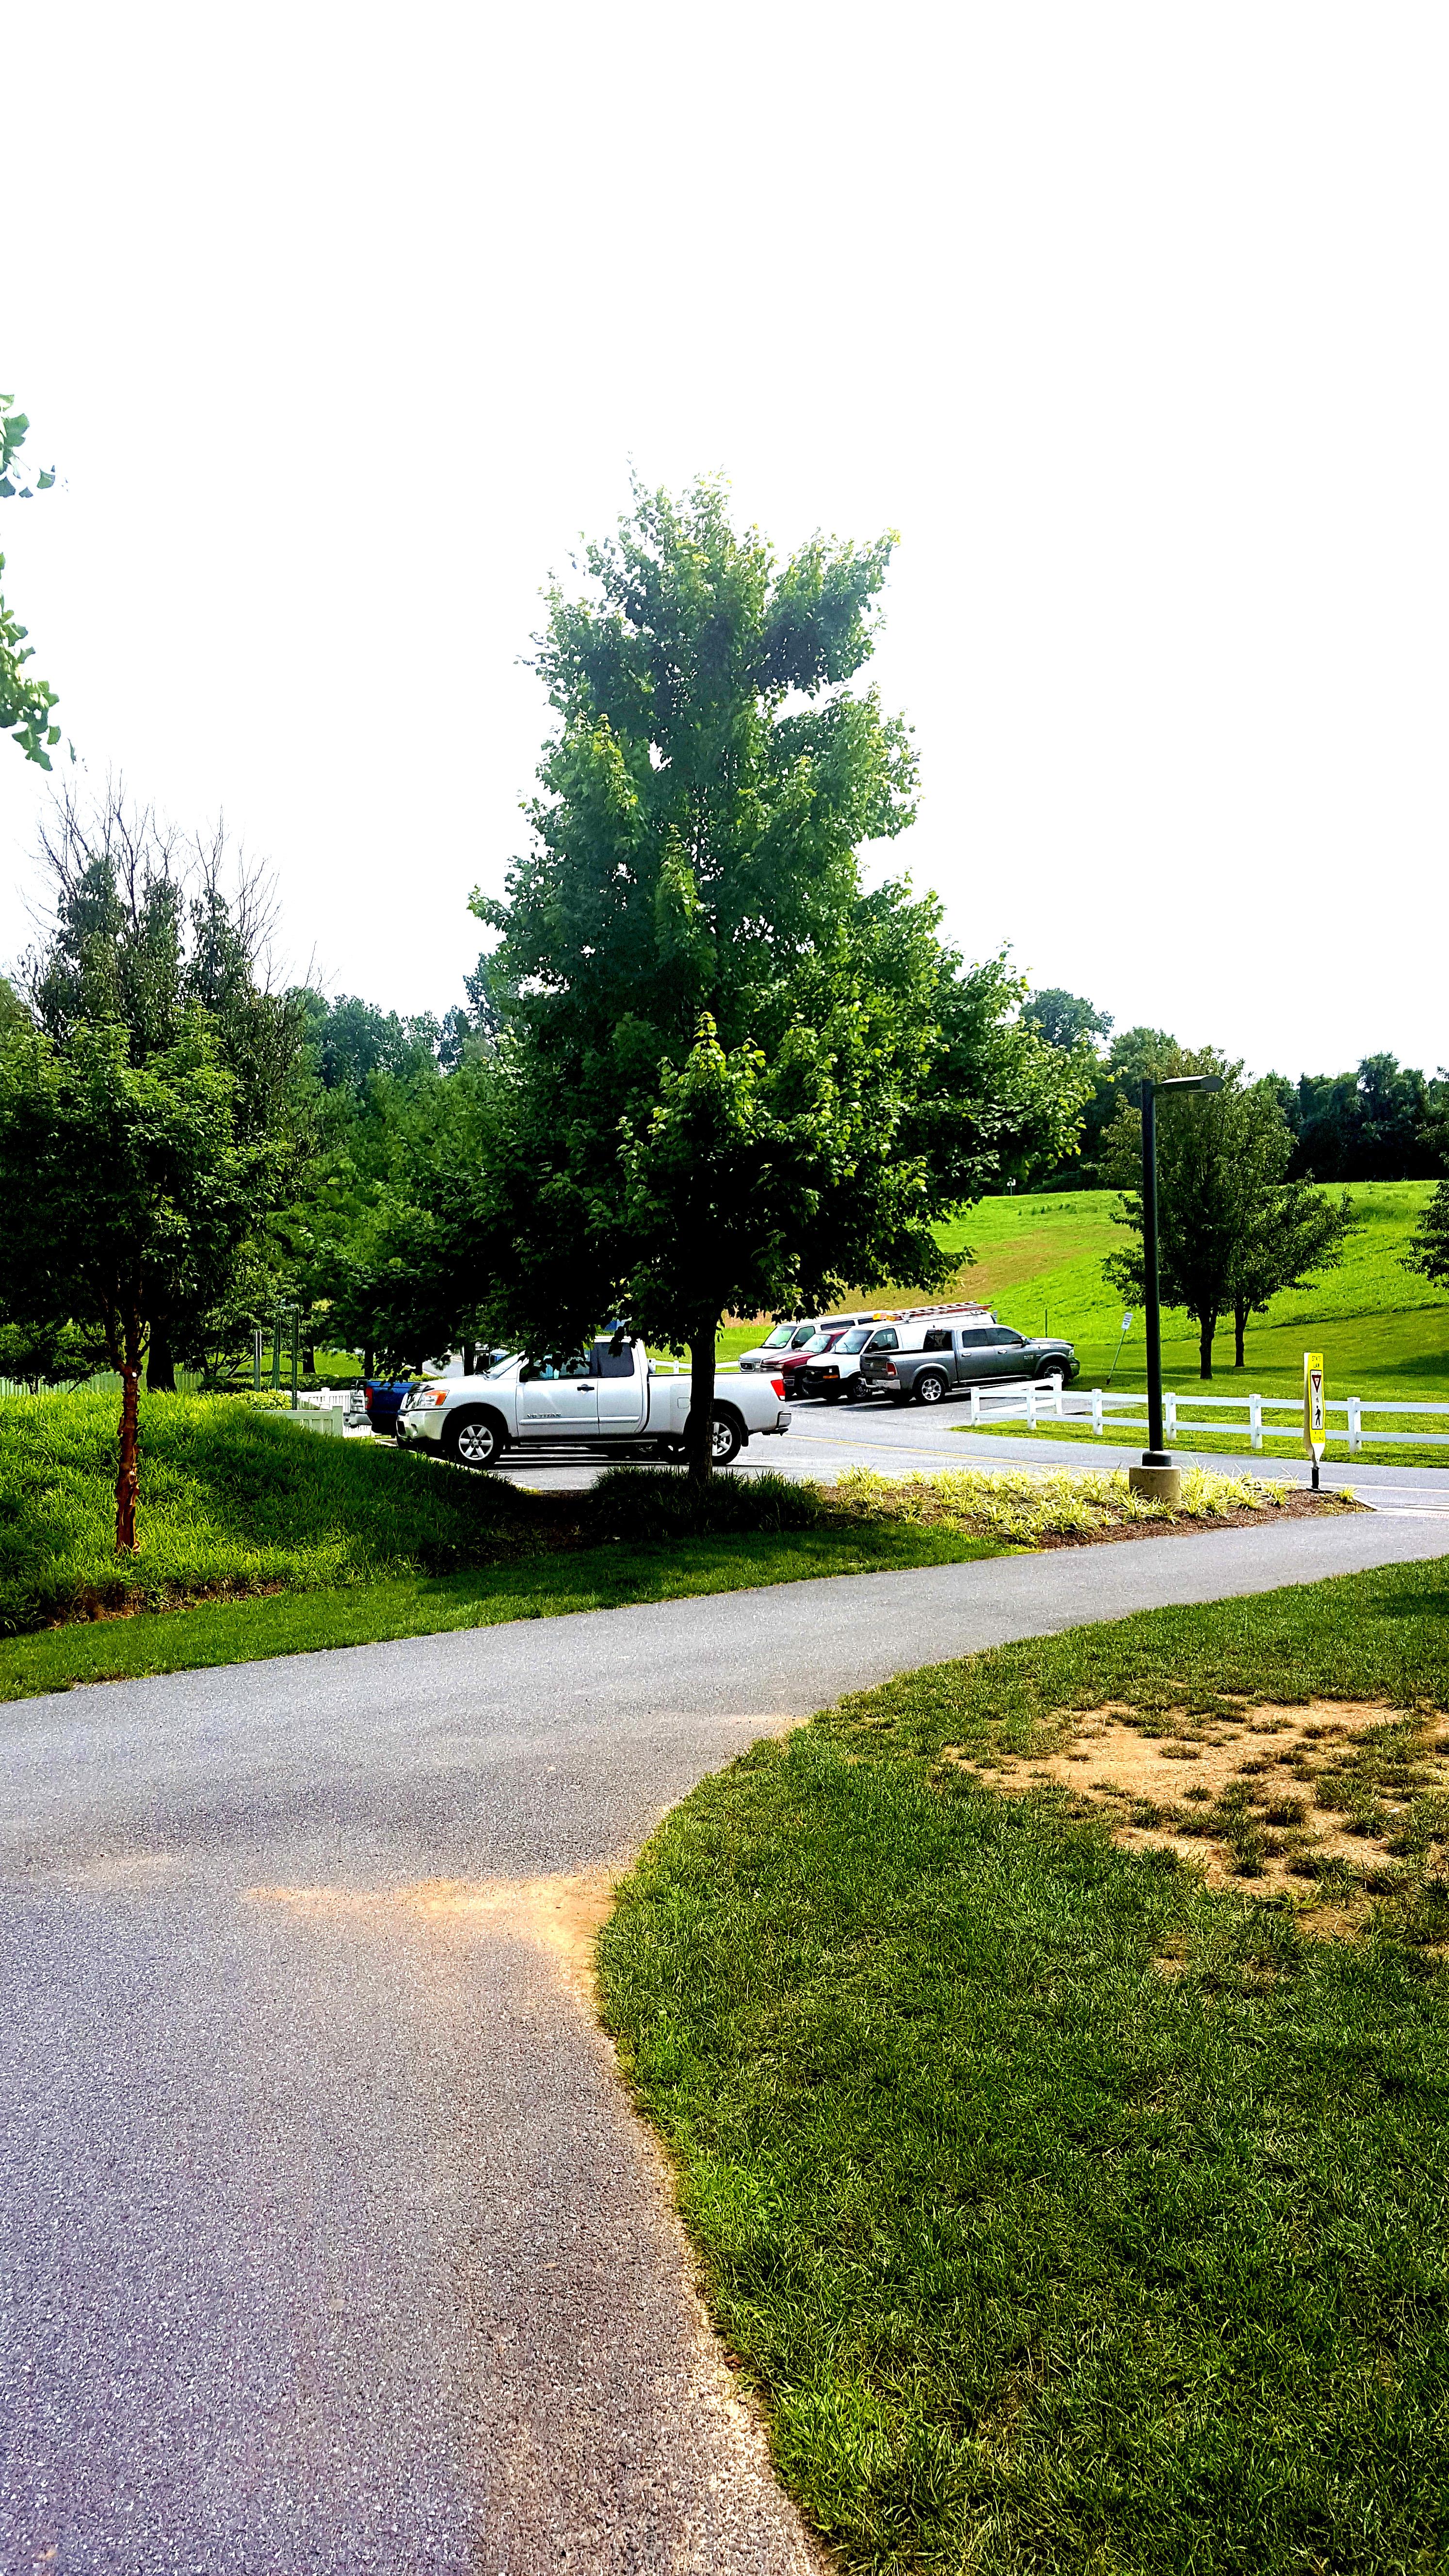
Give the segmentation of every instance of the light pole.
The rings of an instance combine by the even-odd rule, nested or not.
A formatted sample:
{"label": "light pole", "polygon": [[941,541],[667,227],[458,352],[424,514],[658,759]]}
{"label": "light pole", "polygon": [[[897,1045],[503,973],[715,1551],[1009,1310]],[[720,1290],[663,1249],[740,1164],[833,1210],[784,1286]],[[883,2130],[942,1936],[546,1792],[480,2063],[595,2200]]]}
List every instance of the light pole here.
{"label": "light pole", "polygon": [[1140,1088],[1142,1139],[1142,1194],[1145,1302],[1144,1313],[1147,1379],[1149,1444],[1140,1466],[1129,1470],[1130,1487],[1173,1503],[1180,1498],[1181,1476],[1164,1444],[1163,1407],[1161,1373],[1156,1141],[1156,1101],[1159,1093],[1214,1092],[1223,1089],[1223,1078],[1212,1074],[1156,1080],[1143,1078]]}

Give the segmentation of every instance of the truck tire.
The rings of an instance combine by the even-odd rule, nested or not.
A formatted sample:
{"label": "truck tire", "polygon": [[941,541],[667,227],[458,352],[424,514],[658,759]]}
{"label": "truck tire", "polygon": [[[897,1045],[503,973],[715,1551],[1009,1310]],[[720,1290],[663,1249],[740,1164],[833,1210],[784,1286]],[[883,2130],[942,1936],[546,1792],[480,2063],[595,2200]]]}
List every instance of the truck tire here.
{"label": "truck tire", "polygon": [[480,1470],[497,1465],[506,1443],[504,1426],[499,1416],[483,1408],[459,1412],[446,1423],[441,1444],[444,1455],[464,1466]]}
{"label": "truck tire", "polygon": [[730,1407],[715,1407],[712,1416],[712,1463],[715,1468],[727,1467],[734,1462],[746,1440],[740,1417]]}
{"label": "truck tire", "polygon": [[1065,1388],[1068,1382],[1068,1369],[1066,1363],[1060,1360],[1052,1360],[1045,1364],[1038,1374],[1038,1384],[1054,1380],[1059,1387]]}
{"label": "truck tire", "polygon": [[919,1403],[932,1406],[940,1402],[948,1393],[948,1380],[939,1370],[927,1369],[918,1374],[913,1390],[914,1398]]}
{"label": "truck tire", "polygon": [[[731,1465],[745,1443],[744,1424],[732,1407],[716,1405],[712,1413],[712,1463],[717,1469]],[[687,1423],[684,1438],[678,1446],[680,1459],[687,1459],[689,1430]]]}

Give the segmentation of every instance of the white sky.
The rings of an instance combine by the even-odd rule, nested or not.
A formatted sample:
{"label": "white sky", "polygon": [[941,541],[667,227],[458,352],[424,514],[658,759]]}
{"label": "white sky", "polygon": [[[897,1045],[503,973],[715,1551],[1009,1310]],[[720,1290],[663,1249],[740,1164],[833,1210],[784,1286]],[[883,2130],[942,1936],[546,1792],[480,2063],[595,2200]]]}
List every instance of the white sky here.
{"label": "white sky", "polygon": [[[542,734],[542,696],[521,667],[545,575],[625,506],[628,462],[671,486],[716,465],[783,551],[813,529],[903,532],[876,677],[916,725],[925,785],[920,823],[899,850],[971,955],[1007,941],[1033,978],[1294,1074],[1384,1048],[1431,1068],[1447,1058],[1445,690],[1449,25],[1441,6],[1252,0],[867,9],[850,0],[667,6],[172,8],[65,6],[5,56],[6,259],[0,370],[67,488],[0,512],[6,583],[94,780],[112,766],[182,823],[224,813],[281,874],[291,966],[396,1007],[446,1008],[480,945],[467,891],[501,884]],[[38,776],[0,742],[0,957],[21,947]]]}

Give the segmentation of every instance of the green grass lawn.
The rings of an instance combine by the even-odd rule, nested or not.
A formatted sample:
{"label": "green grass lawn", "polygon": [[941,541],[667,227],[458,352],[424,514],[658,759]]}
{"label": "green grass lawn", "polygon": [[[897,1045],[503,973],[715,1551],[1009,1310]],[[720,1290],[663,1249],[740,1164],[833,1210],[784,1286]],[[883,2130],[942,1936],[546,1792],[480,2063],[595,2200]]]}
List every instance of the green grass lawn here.
{"label": "green grass lawn", "polygon": [[905,1522],[872,1527],[691,1536],[677,1542],[613,1542],[448,1574],[406,1573],[330,1588],[202,1602],[184,1609],[65,1624],[36,1634],[0,1637],[0,1701],[96,1682],[230,1664],[273,1656],[809,1579],[969,1561],[1011,1552],[1009,1543]]}
{"label": "green grass lawn", "polygon": [[993,1529],[844,1505],[815,1488],[772,1477],[716,1480],[702,1499],[668,1471],[616,1470],[586,1495],[536,1494],[399,1450],[392,1443],[329,1440],[232,1397],[142,1396],[138,1555],[118,1561],[112,1547],[116,1398],[85,1392],[0,1402],[0,1696],[331,1645],[893,1566],[972,1560],[1017,1542]]}
{"label": "green grass lawn", "polygon": [[[1402,1268],[1399,1258],[1435,1185],[1431,1182],[1356,1184],[1350,1194],[1364,1225],[1350,1240],[1344,1264],[1307,1290],[1284,1294],[1248,1329],[1245,1377],[1234,1372],[1232,1327],[1219,1331],[1214,1392],[1245,1384],[1265,1394],[1300,1394],[1304,1347],[1323,1348],[1331,1394],[1449,1400],[1449,1295]],[[1104,1384],[1116,1358],[1115,1388],[1145,1385],[1140,1314],[1118,1357],[1122,1301],[1102,1281],[1102,1262],[1130,1238],[1111,1220],[1121,1201],[1115,1192],[1086,1192],[984,1199],[941,1238],[951,1252],[969,1244],[977,1259],[959,1270],[959,1293],[995,1307],[1002,1321],[1025,1333],[1051,1332],[1076,1344],[1084,1385]],[[1196,1334],[1181,1314],[1164,1314],[1164,1381],[1185,1394],[1199,1382]],[[750,1327],[732,1327],[721,1339],[721,1355],[733,1357],[759,1337]],[[894,1302],[888,1292],[872,1292],[867,1302]]]}
{"label": "green grass lawn", "polygon": [[[1162,1517],[1126,1492],[1124,1479],[957,1473],[896,1483],[859,1475],[828,1489],[771,1475],[715,1478],[702,1495],[671,1470],[615,1467],[585,1494],[536,1493],[377,1442],[336,1442],[232,1397],[142,1397],[139,1552],[119,1561],[112,1548],[115,1398],[86,1392],[0,1404],[0,1698],[104,1679],[716,1591],[972,1559],[1058,1535],[1092,1536],[1115,1521]],[[1191,1520],[1278,1506],[1271,1495],[1225,1477],[1191,1484],[1182,1507]]]}
{"label": "green grass lawn", "polygon": [[[1432,1719],[1449,1691],[1449,1561],[1073,1631],[916,1674],[849,1701],[701,1785],[648,1845],[599,1944],[603,2011],[638,2097],[667,2140],[716,2324],[766,2404],[779,2472],[848,2570],[1103,2576],[1428,2576],[1449,2562],[1449,2019],[1441,1957],[1449,1932],[1449,1811]],[[1171,1851],[1128,1851],[1063,1787],[1008,1798],[968,1767],[1060,1745],[1074,1711],[1116,1705],[1154,1739],[1184,1737],[1265,1698],[1297,1706],[1317,1696],[1420,1712],[1371,1738],[1377,1782],[1411,1783],[1396,1859],[1358,1873],[1357,1911],[1335,1927],[1332,1890],[1305,1880],[1300,1898],[1211,1889]],[[1341,1811],[1360,1794],[1325,1769],[1310,1794]]]}

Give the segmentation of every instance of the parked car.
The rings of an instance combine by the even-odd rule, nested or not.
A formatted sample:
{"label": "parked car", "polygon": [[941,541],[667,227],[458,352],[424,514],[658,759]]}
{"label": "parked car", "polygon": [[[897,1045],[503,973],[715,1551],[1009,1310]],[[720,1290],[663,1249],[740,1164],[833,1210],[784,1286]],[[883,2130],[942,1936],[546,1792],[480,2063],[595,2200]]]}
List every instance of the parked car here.
{"label": "parked car", "polygon": [[742,1355],[737,1364],[741,1371],[753,1373],[776,1371],[784,1358],[799,1356],[818,1333],[841,1332],[878,1319],[872,1315],[849,1313],[805,1321],[782,1323],[758,1346]]}
{"label": "parked car", "polygon": [[771,1373],[778,1370],[783,1358],[800,1351],[821,1328],[818,1320],[781,1323],[759,1346],[743,1353],[737,1364],[740,1371],[747,1373]]}
{"label": "parked car", "polygon": [[834,1338],[823,1351],[817,1352],[811,1344],[799,1355],[793,1389],[796,1399],[822,1398],[827,1404],[841,1401],[856,1402],[863,1391],[860,1375],[861,1356],[878,1327],[871,1321]]}
{"label": "parked car", "polygon": [[[492,1467],[509,1449],[579,1449],[680,1459],[695,1392],[689,1374],[657,1374],[644,1346],[622,1330],[596,1339],[586,1352],[537,1358],[513,1353],[479,1376],[428,1381],[411,1390],[396,1418],[396,1437],[407,1446],[431,1444],[445,1456],[472,1468]],[[712,1391],[713,1463],[728,1466],[753,1436],[780,1436],[789,1430],[790,1418],[780,1377],[748,1378],[715,1374]]]}
{"label": "parked car", "polygon": [[952,1391],[1009,1380],[1070,1382],[1080,1372],[1073,1346],[1066,1341],[1028,1338],[985,1317],[978,1319],[906,1322],[877,1328],[861,1358],[862,1383],[867,1394],[934,1405]]}
{"label": "parked car", "polygon": [[[847,1329],[844,1325],[823,1326],[799,1349],[785,1354],[778,1363],[778,1373],[784,1381],[787,1401],[797,1401],[802,1394],[804,1378],[813,1361],[839,1344],[846,1336]],[[869,1327],[864,1329],[865,1337],[869,1338]]]}
{"label": "parked car", "polygon": [[363,1398],[372,1430],[383,1436],[393,1435],[400,1410],[413,1384],[409,1377],[390,1380],[369,1380],[364,1383]]}

